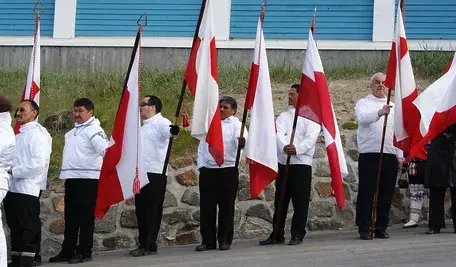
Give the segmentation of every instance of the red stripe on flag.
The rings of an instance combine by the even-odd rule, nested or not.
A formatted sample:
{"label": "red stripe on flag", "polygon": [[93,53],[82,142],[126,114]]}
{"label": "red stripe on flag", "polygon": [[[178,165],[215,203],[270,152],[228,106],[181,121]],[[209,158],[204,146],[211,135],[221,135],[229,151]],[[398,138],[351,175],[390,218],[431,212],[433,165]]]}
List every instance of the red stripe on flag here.
{"label": "red stripe on flag", "polygon": [[409,152],[413,143],[412,143],[414,131],[419,131],[420,115],[419,111],[413,103],[413,102],[418,96],[417,90],[414,90],[410,95],[402,99],[402,108],[403,126],[406,132],[409,133],[409,137],[404,139],[399,142],[395,139],[394,142],[395,146],[406,152]]}
{"label": "red stripe on flag", "polygon": [[[40,89],[36,83],[34,81],[31,82],[30,95],[26,96],[26,92],[27,90],[26,85],[25,85],[21,95],[20,102],[22,102],[25,100],[35,100],[36,95],[37,95],[40,90]],[[15,135],[16,133],[17,135],[20,131],[20,126],[16,121],[14,128]],[[37,103],[38,105],[40,104],[38,103]]]}
{"label": "red stripe on flag", "polygon": [[260,68],[258,64],[252,63],[248,87],[246,97],[245,104],[244,108],[250,110],[253,106],[255,98],[255,95],[258,84],[259,72]]}
{"label": "red stripe on flag", "polygon": [[199,48],[201,43],[201,39],[199,38],[200,37],[196,38],[195,43],[190,54],[189,59],[186,70],[184,76],[185,79],[188,85],[189,90],[192,95],[195,96],[196,92],[197,78],[198,77],[196,69],[196,61]]}
{"label": "red stripe on flag", "polygon": [[387,71],[385,81],[385,86],[390,89],[393,90],[395,89],[396,75],[397,67],[396,48],[396,44],[397,43],[393,42],[389,57]]}
{"label": "red stripe on flag", "polygon": [[326,147],[326,149],[328,156],[330,168],[331,178],[331,193],[336,199],[337,206],[341,209],[345,206],[345,202],[344,191],[342,180],[342,176],[340,168],[340,164],[339,157],[336,144],[334,141],[332,144]]}
{"label": "red stripe on flag", "polygon": [[224,151],[223,138],[221,121],[220,108],[218,107],[212,119],[208,132],[206,136],[206,141],[209,146],[209,152],[212,156],[216,162],[218,166],[222,165],[224,161]]}
{"label": "red stripe on flag", "polygon": [[218,76],[217,57],[216,42],[215,37],[211,39],[210,48],[211,66],[211,74],[218,85],[219,83]]}
{"label": "red stripe on flag", "polygon": [[247,159],[249,164],[250,184],[250,190],[251,198],[253,199],[257,198],[264,188],[273,181],[277,178],[278,173],[274,170],[266,166],[254,161],[250,159]]}

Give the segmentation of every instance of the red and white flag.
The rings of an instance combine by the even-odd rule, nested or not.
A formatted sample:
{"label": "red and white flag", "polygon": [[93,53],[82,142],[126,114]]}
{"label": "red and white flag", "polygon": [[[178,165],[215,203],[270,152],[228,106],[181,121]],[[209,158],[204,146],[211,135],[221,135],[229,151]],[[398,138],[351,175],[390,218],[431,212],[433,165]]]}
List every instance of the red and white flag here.
{"label": "red and white flag", "polygon": [[337,122],[332,105],[325,75],[323,67],[319,53],[311,31],[309,31],[309,35],[302,73],[301,84],[301,89],[299,93],[297,108],[298,115],[309,119],[321,125],[323,130],[327,154],[330,167],[331,179],[331,186],[332,194],[335,196],[337,205],[341,210],[345,204],[344,192],[342,180],[348,173],[347,167]]}
{"label": "red and white flag", "polygon": [[456,69],[455,64],[451,63],[451,67],[444,74],[444,75],[428,87],[424,92],[419,95],[413,103],[418,108],[421,115],[419,130],[416,134],[417,143],[413,146],[407,159],[410,159],[419,153],[419,149],[432,140],[439,134],[456,121]]}
{"label": "red and white flag", "polygon": [[268,64],[263,33],[263,26],[262,19],[260,18],[257,29],[255,48],[246,98],[245,105],[245,109],[250,110],[249,142],[247,142],[245,151],[250,175],[250,193],[252,199],[256,199],[263,189],[277,177],[278,173],[278,165],[277,152],[274,110],[273,105],[272,92]]}
{"label": "red and white flag", "polygon": [[[26,83],[23,90],[21,95],[20,102],[27,100],[34,100],[39,106],[40,94],[40,20],[38,15],[35,21],[35,25],[33,45],[28,71]],[[16,123],[14,128],[15,134],[19,134],[19,128],[20,128],[18,123]]]}
{"label": "red and white flag", "polygon": [[[417,131],[420,119],[420,114],[413,102],[418,96],[409,52],[405,32],[400,4],[399,3],[397,10],[396,28],[389,59],[387,73],[385,82],[385,86],[392,90],[395,90],[394,123],[394,145],[409,154],[411,148],[414,144],[414,139],[415,131]],[[424,146],[420,152],[420,156],[425,155]]]}
{"label": "red and white flag", "polygon": [[224,159],[224,151],[221,118],[219,106],[219,94],[215,33],[213,23],[212,0],[207,0],[197,38],[193,45],[186,71],[185,72],[185,79],[189,87],[191,93],[195,98],[193,112],[191,131],[192,136],[202,141],[206,141],[209,146],[209,152],[220,167],[223,163]]}
{"label": "red and white flag", "polygon": [[140,84],[141,36],[141,28],[137,34],[132,56],[116,117],[113,128],[109,146],[106,151],[100,175],[97,200],[95,211],[95,215],[100,219],[105,215],[111,205],[122,201],[140,192],[140,188],[148,183],[148,179],[142,167],[141,152],[140,117],[139,112],[140,90]]}

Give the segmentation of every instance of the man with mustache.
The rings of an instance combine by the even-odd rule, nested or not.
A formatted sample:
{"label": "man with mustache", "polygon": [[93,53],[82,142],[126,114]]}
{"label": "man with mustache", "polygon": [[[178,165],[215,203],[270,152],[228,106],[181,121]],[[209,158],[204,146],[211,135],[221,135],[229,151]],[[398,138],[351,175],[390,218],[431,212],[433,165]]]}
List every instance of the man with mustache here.
{"label": "man with mustache", "polygon": [[16,138],[16,147],[11,167],[8,171],[12,177],[9,186],[9,191],[4,201],[7,222],[11,232],[11,257],[12,261],[9,266],[16,267],[23,266],[28,267],[32,267],[37,247],[37,235],[41,227],[39,217],[40,207],[39,196],[42,183],[42,180],[47,178],[47,173],[49,165],[52,143],[52,139],[46,129],[35,121],[39,113],[39,108],[36,102],[30,100],[26,100],[21,103],[16,116],[16,120],[20,126],[20,131]]}
{"label": "man with mustache", "polygon": [[[94,213],[98,190],[98,181],[105,152],[108,146],[108,142],[104,130],[101,128],[99,120],[94,117],[94,105],[92,101],[86,98],[82,98],[74,101],[73,113],[75,120],[75,127],[65,135],[65,141],[60,178],[65,180],[65,208],[64,212],[65,226],[64,239],[61,252],[57,255],[49,259],[50,262],[62,262],[67,261],[72,264],[86,262],[92,260],[93,237],[95,216]],[[78,240],[79,235],[79,245],[77,245]]]}
{"label": "man with mustache", "polygon": [[378,203],[376,212],[377,216],[374,230],[375,238],[390,238],[386,230],[388,226],[390,209],[394,190],[396,182],[397,172],[402,166],[403,160],[403,153],[393,145],[394,123],[394,114],[393,103],[387,104],[385,81],[385,75],[382,73],[377,73],[371,76],[369,88],[370,87],[372,93],[357,102],[355,109],[356,119],[359,125],[358,129],[357,138],[359,153],[359,159],[358,163],[359,173],[359,188],[356,205],[356,224],[358,228],[360,239],[365,240],[370,239],[371,218],[374,195],[376,191],[377,181],[377,173],[379,161],[382,136],[384,121],[385,117],[389,115],[387,123],[379,188]]}

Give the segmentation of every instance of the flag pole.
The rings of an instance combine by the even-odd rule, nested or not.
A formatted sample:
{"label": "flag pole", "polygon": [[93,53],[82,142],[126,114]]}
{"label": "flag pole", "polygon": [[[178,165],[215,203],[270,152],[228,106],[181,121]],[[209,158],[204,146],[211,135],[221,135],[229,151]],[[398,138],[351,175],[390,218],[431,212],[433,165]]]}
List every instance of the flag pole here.
{"label": "flag pole", "polygon": [[[280,193],[278,208],[276,220],[277,221],[273,222],[274,226],[273,232],[275,236],[272,237],[276,240],[281,237],[277,236],[278,232],[278,228],[277,228],[279,224],[278,220],[280,220],[280,216],[283,211],[282,210],[282,204],[284,200],[285,196],[287,180],[288,176],[291,157],[292,156],[288,155],[287,158],[283,176],[283,178],[281,190],[281,195]],[[297,122],[299,114],[297,107],[295,107],[295,113],[292,128],[292,132],[290,137],[290,141],[289,146],[293,145],[296,132]],[[315,5],[314,12],[311,23],[311,27],[312,35],[315,31],[315,21],[316,11],[316,7]],[[305,88],[301,88],[302,91]]]}
{"label": "flag pole", "polygon": [[[184,77],[182,83],[181,90],[178,102],[175,113],[174,121],[173,122],[173,126],[176,126],[178,122],[179,117],[185,94],[185,90],[187,86],[187,82]],[[207,0],[202,0],[202,2],[198,19],[194,34],[191,50],[189,51],[192,51],[196,42],[200,28],[202,20],[206,6]],[[170,137],[164,164],[162,172],[163,175],[166,175],[169,162],[169,160],[172,148],[173,141],[175,137],[174,135],[170,135]]]}
{"label": "flag pole", "polygon": [[[245,106],[244,108],[240,133],[240,137],[238,138],[242,139],[244,136],[244,131],[246,123],[247,118],[248,110]],[[261,25],[261,30],[263,30],[263,24],[264,20],[265,10],[267,4],[267,0],[264,0],[262,4],[260,15]],[[239,142],[238,145],[235,164],[235,166],[236,170],[239,166],[240,157],[242,148],[241,147]],[[254,80],[255,78],[255,83],[253,84],[257,85],[259,77],[259,72],[255,74]],[[260,66],[261,50],[262,49],[259,49],[258,56],[258,63]],[[260,40],[260,48],[261,46],[261,38]],[[249,80],[249,87],[251,82]]]}

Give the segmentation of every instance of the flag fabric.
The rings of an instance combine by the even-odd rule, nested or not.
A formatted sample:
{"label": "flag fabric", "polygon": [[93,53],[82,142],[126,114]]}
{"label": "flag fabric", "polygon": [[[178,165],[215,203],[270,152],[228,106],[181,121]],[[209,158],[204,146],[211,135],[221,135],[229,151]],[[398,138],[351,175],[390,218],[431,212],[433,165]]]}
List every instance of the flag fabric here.
{"label": "flag fabric", "polygon": [[277,177],[278,173],[278,166],[274,110],[273,105],[272,92],[268,64],[263,33],[262,15],[258,23],[255,47],[251,69],[249,84],[246,96],[245,109],[250,111],[249,141],[247,142],[245,151],[250,175],[250,193],[252,199],[256,199],[263,189]]}
{"label": "flag fabric", "polygon": [[422,93],[421,93],[413,103],[418,109],[421,115],[419,130],[416,134],[416,139],[418,140],[412,148],[407,160],[409,160],[419,154],[419,149],[432,140],[439,134],[456,121],[456,66],[452,63],[451,68],[443,74],[444,75],[432,84]]}
{"label": "flag fabric", "polygon": [[100,174],[97,200],[95,210],[95,215],[101,219],[106,213],[110,206],[131,197],[135,194],[139,193],[140,188],[148,183],[147,174],[143,171],[142,164],[140,146],[141,139],[139,110],[140,92],[140,79],[141,27],[137,34],[132,56],[116,117],[113,128],[109,146],[106,151]]}
{"label": "flag fabric", "polygon": [[456,53],[455,53],[447,66],[444,72],[444,74],[450,70],[450,68],[454,67],[456,64],[456,62],[455,57]]}
{"label": "flag fabric", "polygon": [[[392,90],[395,90],[394,123],[394,145],[407,153],[409,153],[414,141],[414,137],[415,133],[418,129],[420,118],[419,112],[413,102],[418,96],[418,91],[416,88],[414,76],[404,27],[400,3],[397,8],[397,15],[395,35],[393,39],[388,65],[387,73],[385,82],[385,86]],[[420,152],[421,156],[425,155],[424,146]]]}
{"label": "flag fabric", "polygon": [[192,136],[202,141],[206,141],[209,146],[209,152],[220,167],[223,163],[224,159],[224,151],[221,118],[219,106],[219,97],[218,76],[216,54],[216,48],[215,33],[213,23],[212,0],[207,0],[197,37],[192,49],[187,67],[185,73],[185,78],[191,93],[195,98],[193,112],[191,131]]}
{"label": "flag fabric", "polygon": [[311,31],[309,31],[309,35],[302,73],[301,84],[301,89],[299,93],[297,108],[298,115],[306,118],[318,123],[322,126],[331,174],[331,190],[336,199],[337,206],[341,209],[345,206],[344,190],[342,182],[342,178],[346,176],[348,172],[337,122],[332,105],[324,71],[319,53]]}
{"label": "flag fabric", "polygon": [[[20,102],[27,100],[34,100],[39,106],[40,94],[40,20],[39,16],[36,16],[35,25],[33,45],[28,71],[26,83],[24,87],[21,95]],[[16,122],[14,129],[15,134],[19,133],[20,125]]]}

